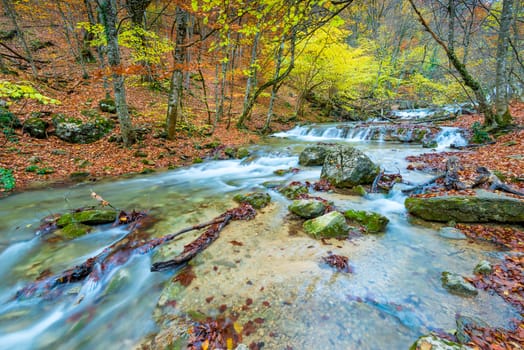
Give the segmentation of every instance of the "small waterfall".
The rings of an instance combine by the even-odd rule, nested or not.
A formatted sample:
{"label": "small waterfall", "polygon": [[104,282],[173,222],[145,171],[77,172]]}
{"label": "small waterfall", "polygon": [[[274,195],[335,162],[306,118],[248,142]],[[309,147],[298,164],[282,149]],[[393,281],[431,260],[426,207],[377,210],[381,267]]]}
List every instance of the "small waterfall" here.
{"label": "small waterfall", "polygon": [[452,127],[442,127],[442,129],[435,139],[438,145],[437,149],[441,149],[449,147],[452,145],[459,146],[464,146],[468,144],[468,143],[463,134],[461,129]]}

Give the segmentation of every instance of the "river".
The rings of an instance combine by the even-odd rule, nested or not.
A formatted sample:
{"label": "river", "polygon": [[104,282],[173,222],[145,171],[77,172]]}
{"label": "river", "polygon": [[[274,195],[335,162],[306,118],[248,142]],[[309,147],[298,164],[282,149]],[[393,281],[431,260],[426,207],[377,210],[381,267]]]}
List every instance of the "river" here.
{"label": "river", "polygon": [[[375,194],[361,197],[330,193],[315,194],[333,201],[340,210],[352,208],[379,212],[391,219],[385,234],[367,235],[344,241],[330,241],[328,245],[309,237],[301,231],[299,222],[289,217],[287,207],[290,201],[271,189],[272,204],[248,222],[232,222],[216,242],[192,262],[196,279],[186,288],[171,282],[177,271],[150,272],[151,263],[178,251],[197,234],[189,234],[157,252],[136,256],[101,278],[73,284],[61,295],[45,295],[22,299],[14,298],[16,292],[45,272],[57,273],[82,262],[125,235],[125,228],[106,225],[83,237],[70,241],[62,241],[34,235],[40,220],[44,216],[94,204],[89,194],[94,190],[118,208],[145,210],[160,220],[148,232],[153,236],[161,236],[209,219],[236,205],[232,199],[235,194],[264,189],[263,183],[269,181],[318,181],[321,167],[301,167],[301,172],[277,176],[273,171],[298,166],[298,155],[305,146],[318,141],[346,143],[359,148],[388,172],[400,172],[405,179],[419,184],[429,178],[427,174],[406,170],[405,157],[428,151],[419,145],[367,140],[361,136],[336,133],[332,124],[313,127],[300,127],[276,135],[251,148],[251,156],[243,160],[207,161],[201,164],[160,173],[108,181],[18,193],[0,201],[0,349],[126,349],[138,346],[145,337],[174,326],[181,315],[194,314],[217,315],[221,306],[227,306],[225,313],[241,310],[240,321],[263,319],[246,341],[264,342],[264,349],[392,349],[406,349],[421,335],[435,329],[452,330],[456,314],[478,316],[493,326],[507,326],[510,319],[519,315],[499,297],[482,291],[474,299],[450,295],[440,286],[440,273],[446,270],[469,276],[474,266],[482,259],[495,261],[500,253],[491,245],[439,237],[436,226],[418,224],[408,217],[403,202],[405,198],[397,188],[389,194]],[[349,257],[353,274],[335,272],[320,261],[329,251]],[[438,149],[443,149],[461,138],[451,128],[441,132]]]}

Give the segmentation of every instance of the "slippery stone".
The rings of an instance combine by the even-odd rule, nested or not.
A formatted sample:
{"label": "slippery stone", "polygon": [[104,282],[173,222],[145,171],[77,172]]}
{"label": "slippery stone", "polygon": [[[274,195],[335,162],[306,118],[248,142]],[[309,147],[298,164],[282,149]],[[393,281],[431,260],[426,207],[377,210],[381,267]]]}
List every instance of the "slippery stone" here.
{"label": "slippery stone", "polygon": [[287,198],[290,199],[297,199],[301,194],[305,194],[309,193],[309,191],[307,187],[301,184],[289,184],[280,188],[278,191]]}
{"label": "slippery stone", "polygon": [[492,266],[490,262],[485,260],[482,260],[476,265],[473,272],[476,274],[488,275],[492,273]]}
{"label": "slippery stone", "polygon": [[238,194],[233,197],[233,200],[239,203],[246,203],[250,204],[253,208],[258,209],[264,208],[270,203],[271,199],[270,194],[263,192],[251,192],[253,193],[242,194]]}
{"label": "slippery stone", "polygon": [[463,240],[467,238],[465,234],[460,230],[456,228],[452,227],[443,227],[438,231],[438,235],[444,238],[456,240]]}
{"label": "slippery stone", "polygon": [[102,209],[94,209],[90,210],[86,210],[77,212],[63,214],[57,221],[57,227],[64,227],[70,224],[74,223],[78,223],[86,225],[96,225],[110,223],[114,222],[116,218],[116,211],[112,210]]}
{"label": "slippery stone", "polygon": [[288,208],[292,213],[303,218],[311,219],[319,216],[323,214],[326,208],[326,204],[320,201],[312,199],[302,199],[300,200],[296,200],[291,203]]}
{"label": "slippery stone", "polygon": [[336,211],[334,211],[327,214],[320,216],[316,218],[305,221],[303,225],[305,232],[317,239],[322,238],[339,238],[347,236],[348,232],[351,228],[347,223],[343,215]]}
{"label": "slippery stone", "polygon": [[442,286],[451,293],[456,295],[463,296],[476,296],[478,293],[477,289],[470,283],[466,281],[463,277],[455,273],[444,271],[441,278]]}
{"label": "slippery stone", "polygon": [[388,218],[378,213],[365,211],[359,211],[351,209],[344,213],[344,215],[347,219],[355,221],[364,227],[368,233],[373,233],[384,232],[389,221]]}
{"label": "slippery stone", "polygon": [[321,172],[321,178],[327,180],[336,187],[343,188],[351,188],[363,184],[371,184],[380,171],[379,167],[370,160],[365,154],[353,147],[349,146],[339,146],[333,148],[326,156]]}
{"label": "slippery stone", "polygon": [[323,165],[328,151],[326,147],[320,146],[309,146],[302,151],[299,156],[299,164],[306,166],[316,166]]}
{"label": "slippery stone", "polygon": [[429,334],[431,335],[426,335],[419,338],[408,350],[472,350],[472,348],[467,346],[456,343],[436,336],[437,335]]}
{"label": "slippery stone", "polygon": [[92,227],[89,226],[84,224],[80,223],[73,222],[68,224],[55,232],[55,234],[63,238],[68,239],[72,239],[83,236],[91,231]]}
{"label": "slippery stone", "polygon": [[465,222],[489,222],[520,223],[524,223],[524,201],[510,197],[485,191],[478,190],[476,196],[441,196],[428,198],[410,197],[405,200],[405,205],[409,213],[413,215],[429,221],[448,222],[448,221]]}
{"label": "slippery stone", "polygon": [[83,123],[80,119],[74,118],[68,118],[63,115],[56,115],[53,119],[53,123],[55,127],[55,132],[56,136],[64,141],[71,143],[87,144],[99,140],[112,130],[114,126],[114,122],[107,118],[101,117],[95,118],[85,123]]}

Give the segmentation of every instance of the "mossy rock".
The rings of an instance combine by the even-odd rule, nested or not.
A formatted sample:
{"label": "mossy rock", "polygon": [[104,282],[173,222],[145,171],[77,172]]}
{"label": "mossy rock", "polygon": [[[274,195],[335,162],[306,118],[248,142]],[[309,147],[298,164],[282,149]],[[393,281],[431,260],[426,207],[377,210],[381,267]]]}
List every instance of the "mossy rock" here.
{"label": "mossy rock", "polygon": [[473,350],[469,347],[446,339],[444,339],[432,334],[428,335],[425,335],[419,338],[408,350]]}
{"label": "mossy rock", "polygon": [[55,232],[55,234],[63,238],[68,239],[74,239],[78,237],[80,237],[90,232],[92,228],[92,227],[81,223],[73,222],[72,222],[63,227]]}
{"label": "mossy rock", "polygon": [[287,198],[293,200],[298,198],[301,194],[305,194],[309,193],[309,192],[308,188],[304,185],[300,184],[290,184],[288,185],[283,187],[278,190],[279,192]]}
{"label": "mossy rock", "polygon": [[325,146],[318,146],[314,145],[316,146],[311,146],[307,147],[300,153],[299,158],[299,164],[306,166],[319,166],[323,164],[326,157],[328,151]]}
{"label": "mossy rock", "polygon": [[444,271],[441,276],[442,286],[451,293],[456,295],[468,297],[475,296],[479,293],[477,290],[472,284],[467,281],[461,276],[455,273]]}
{"label": "mossy rock", "polygon": [[367,195],[367,192],[365,187],[361,185],[358,185],[352,188],[353,192],[354,193],[359,196],[363,197]]}
{"label": "mossy rock", "polygon": [[237,149],[236,156],[237,159],[242,159],[248,157],[250,154],[249,150],[246,148],[242,147]]}
{"label": "mossy rock", "polygon": [[314,218],[319,216],[324,213],[326,208],[326,204],[320,201],[312,199],[303,199],[299,200],[295,200],[287,207],[292,213],[300,217],[308,219]]}
{"label": "mossy rock", "polygon": [[474,269],[474,273],[477,274],[487,275],[491,274],[493,269],[491,264],[489,261],[483,260],[476,265]]}
{"label": "mossy rock", "polygon": [[10,128],[14,129],[15,128],[20,128],[22,125],[19,119],[12,113],[7,109],[3,107],[0,107],[0,129]]}
{"label": "mossy rock", "polygon": [[306,233],[312,236],[317,239],[326,238],[342,238],[347,236],[349,231],[352,228],[347,224],[343,215],[336,211],[326,214],[313,219],[308,220],[304,222],[303,227]]}
{"label": "mossy rock", "polygon": [[367,233],[373,233],[384,232],[389,221],[387,217],[377,213],[365,211],[359,211],[351,209],[344,213],[344,215],[347,219],[352,220],[357,222],[361,225],[365,227]]}
{"label": "mossy rock", "polygon": [[110,98],[108,98],[99,101],[99,107],[102,112],[105,112],[115,114],[116,112],[116,105],[114,100]]}
{"label": "mossy rock", "polygon": [[48,126],[47,122],[37,117],[33,117],[26,120],[23,125],[23,131],[26,132],[32,137],[40,139],[44,139],[48,137],[47,136],[46,130]]}
{"label": "mossy rock", "polygon": [[67,213],[62,215],[57,221],[57,226],[62,227],[66,226],[72,223],[79,223],[87,225],[96,225],[110,223],[114,222],[116,218],[116,211],[112,210],[100,209],[92,209],[71,213]]}
{"label": "mossy rock", "polygon": [[410,197],[405,200],[405,205],[409,213],[429,221],[447,222],[451,221],[462,222],[491,222],[520,223],[524,223],[524,201],[498,194],[479,190],[476,196],[441,196],[428,198]]}
{"label": "mossy rock", "polygon": [[251,192],[253,193],[242,194],[238,194],[233,197],[233,200],[239,203],[246,203],[250,204],[253,208],[258,209],[264,208],[270,203],[271,199],[270,194],[263,192]]}

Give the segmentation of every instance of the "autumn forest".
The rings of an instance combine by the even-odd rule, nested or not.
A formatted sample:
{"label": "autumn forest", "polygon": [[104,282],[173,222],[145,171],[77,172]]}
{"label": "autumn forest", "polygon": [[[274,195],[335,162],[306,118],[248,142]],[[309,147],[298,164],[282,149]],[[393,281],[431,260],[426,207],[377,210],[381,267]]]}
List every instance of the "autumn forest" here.
{"label": "autumn forest", "polygon": [[524,2],[517,0],[224,0],[72,0],[68,1],[1,0],[0,27],[0,255],[0,349],[83,348],[190,349],[524,349]]}

